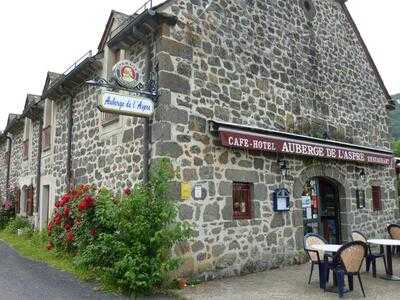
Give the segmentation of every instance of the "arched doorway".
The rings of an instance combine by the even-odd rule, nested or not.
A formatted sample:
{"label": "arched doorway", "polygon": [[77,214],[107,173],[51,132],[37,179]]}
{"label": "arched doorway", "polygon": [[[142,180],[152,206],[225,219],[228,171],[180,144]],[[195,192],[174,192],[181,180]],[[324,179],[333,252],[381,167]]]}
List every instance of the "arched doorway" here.
{"label": "arched doorway", "polygon": [[302,195],[303,221],[304,233],[318,233],[326,239],[331,244],[339,244],[342,242],[341,233],[340,203],[338,183],[326,177],[315,177],[306,181]]}
{"label": "arched doorway", "polygon": [[[315,232],[327,237],[332,242],[342,243],[347,241],[351,227],[351,204],[350,193],[347,182],[346,177],[337,167],[332,164],[321,164],[317,163],[307,167],[300,172],[295,178],[293,188],[293,197],[300,200],[299,209],[299,214],[302,213],[303,222],[298,222],[298,226],[303,226],[302,230],[305,234],[310,231]],[[314,184],[314,198],[314,202],[317,201],[315,211],[311,211],[311,217],[309,220],[310,214],[305,205],[303,195],[305,195],[305,186]],[[312,205],[313,198],[311,196],[309,201]],[[336,230],[335,235],[332,235],[332,230]]]}

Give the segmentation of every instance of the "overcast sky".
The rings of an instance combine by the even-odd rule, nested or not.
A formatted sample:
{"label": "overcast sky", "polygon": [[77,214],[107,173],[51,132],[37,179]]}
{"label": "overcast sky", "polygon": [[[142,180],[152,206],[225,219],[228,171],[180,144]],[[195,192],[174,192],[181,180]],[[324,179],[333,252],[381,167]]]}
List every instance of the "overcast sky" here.
{"label": "overcast sky", "polygon": [[[110,12],[112,9],[131,14],[146,0],[79,0],[59,1],[49,0],[31,1],[13,0],[0,2],[0,9],[3,13],[0,19],[0,35],[2,40],[0,50],[1,67],[0,78],[0,85],[2,92],[0,114],[0,130],[5,128],[8,113],[22,113],[27,92],[41,95],[47,71],[52,71],[62,73],[77,59],[89,50],[96,51],[99,42]],[[376,0],[348,0],[347,4],[351,13],[356,22],[388,89],[391,94],[400,92],[400,83],[398,79],[400,71],[400,41],[398,37],[398,23],[397,16],[400,9],[400,0],[380,0],[378,4]],[[155,0],[156,4],[162,0]]]}

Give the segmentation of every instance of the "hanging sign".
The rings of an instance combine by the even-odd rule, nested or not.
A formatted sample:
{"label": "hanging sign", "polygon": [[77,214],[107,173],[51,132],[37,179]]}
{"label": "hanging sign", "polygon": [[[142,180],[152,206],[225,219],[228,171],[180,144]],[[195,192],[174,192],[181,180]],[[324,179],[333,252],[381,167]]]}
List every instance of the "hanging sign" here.
{"label": "hanging sign", "polygon": [[117,83],[123,87],[128,88],[134,88],[138,86],[139,82],[139,74],[138,70],[133,62],[128,60],[122,60],[115,64],[113,68],[112,73],[114,79]]}
{"label": "hanging sign", "polygon": [[271,135],[235,130],[227,128],[219,128],[219,134],[222,145],[233,148],[237,148],[250,150],[297,155],[309,156],[319,158],[326,158],[338,160],[351,161],[365,163],[385,165],[392,165],[394,161],[393,155],[385,154],[376,152],[359,150],[354,148],[340,146],[336,146],[308,141],[299,140],[292,138],[288,138]]}
{"label": "hanging sign", "polygon": [[154,104],[152,100],[148,98],[140,96],[131,96],[108,92],[101,92],[98,107],[100,111],[104,112],[130,116],[138,116],[147,117],[152,115],[154,111]]}

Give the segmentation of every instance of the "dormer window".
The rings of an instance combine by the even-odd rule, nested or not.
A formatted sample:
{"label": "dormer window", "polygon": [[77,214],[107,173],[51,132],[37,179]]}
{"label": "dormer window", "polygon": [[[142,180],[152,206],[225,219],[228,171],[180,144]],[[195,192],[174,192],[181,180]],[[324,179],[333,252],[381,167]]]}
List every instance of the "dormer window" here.
{"label": "dormer window", "polygon": [[29,158],[30,148],[31,130],[31,121],[29,118],[25,118],[24,123],[23,146],[22,148],[23,154],[22,152],[23,160],[28,160]]}
{"label": "dormer window", "polygon": [[51,147],[51,135],[53,122],[54,108],[54,104],[52,100],[47,99],[45,100],[44,115],[44,122],[42,134],[42,147],[43,151],[48,151]]}

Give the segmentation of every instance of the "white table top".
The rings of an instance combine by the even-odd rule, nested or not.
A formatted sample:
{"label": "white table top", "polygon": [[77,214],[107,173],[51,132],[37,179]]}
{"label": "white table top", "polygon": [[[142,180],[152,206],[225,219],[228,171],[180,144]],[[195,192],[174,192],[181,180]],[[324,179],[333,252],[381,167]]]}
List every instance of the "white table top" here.
{"label": "white table top", "polygon": [[366,241],[371,244],[383,245],[390,246],[400,246],[400,240],[390,239],[370,239]]}
{"label": "white table top", "polygon": [[314,250],[328,252],[337,252],[342,246],[343,245],[333,244],[318,244],[314,245],[312,245],[308,248],[311,250]]}

